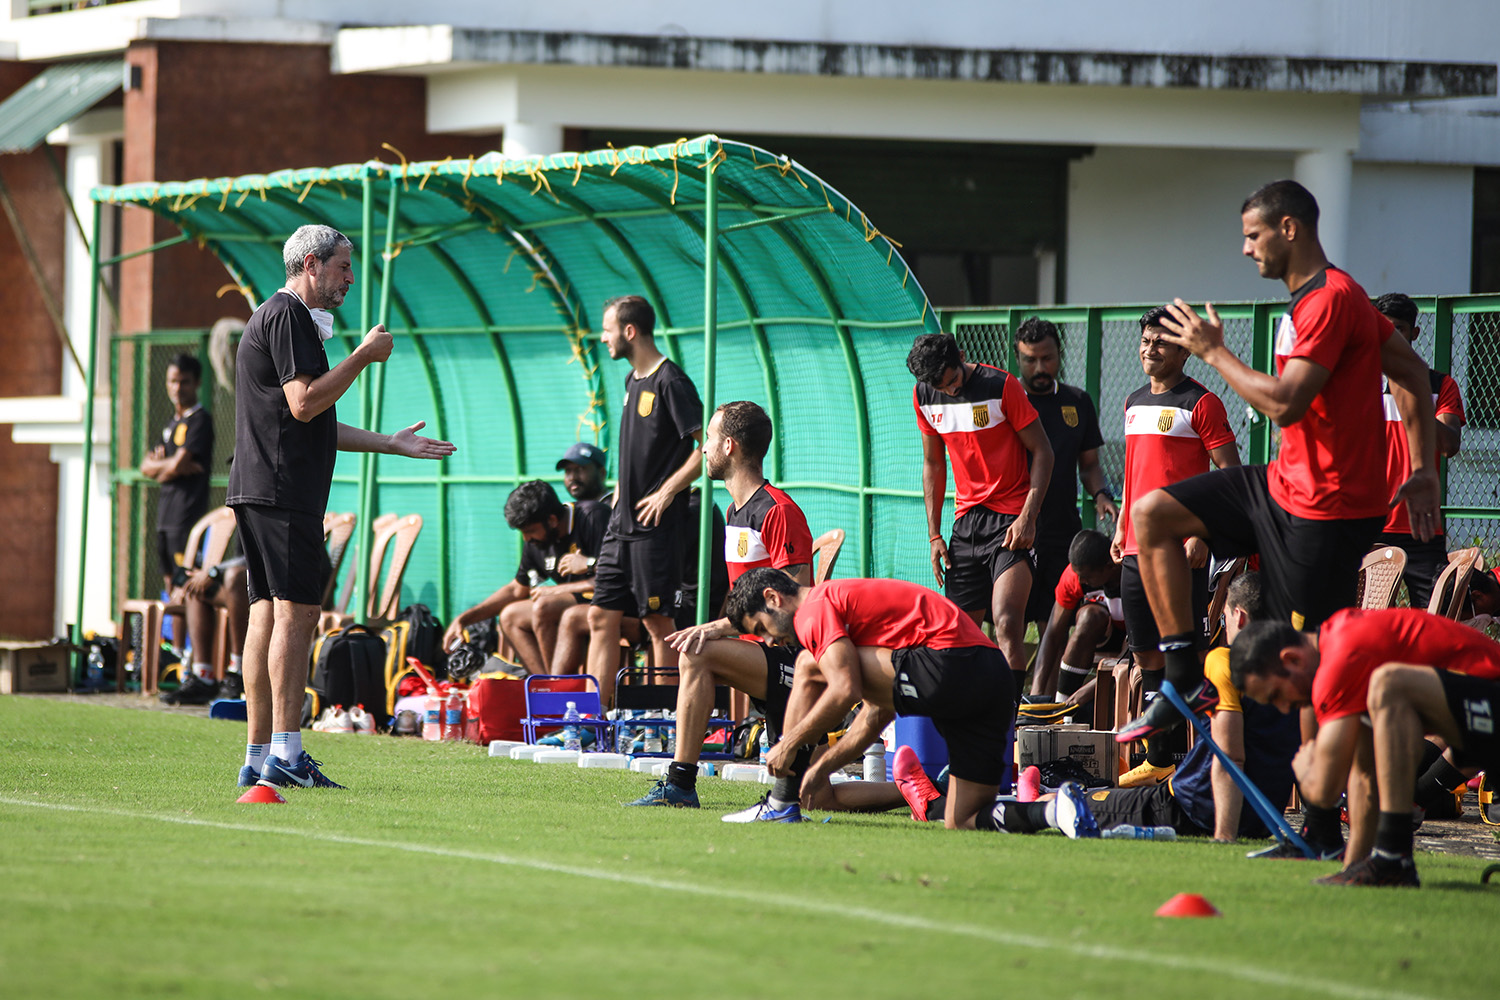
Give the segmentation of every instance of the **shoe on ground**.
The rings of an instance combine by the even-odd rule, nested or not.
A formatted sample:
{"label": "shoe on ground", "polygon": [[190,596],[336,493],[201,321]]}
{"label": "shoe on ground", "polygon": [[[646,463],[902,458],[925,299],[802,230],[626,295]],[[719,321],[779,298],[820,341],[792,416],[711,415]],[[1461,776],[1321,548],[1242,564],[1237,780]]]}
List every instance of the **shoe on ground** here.
{"label": "shoe on ground", "polygon": [[[1183,716],[1163,695],[1153,699],[1142,716],[1120,729],[1115,738],[1117,743],[1126,743],[1157,736],[1176,728],[1184,721]],[[1204,679],[1194,691],[1182,697],[1193,714],[1199,714],[1210,711],[1217,707],[1219,698],[1216,686]]]}
{"label": "shoe on ground", "polygon": [[226,671],[223,679],[218,683],[217,697],[221,699],[238,700],[244,698],[244,689],[243,678],[241,674],[232,670]]}
{"label": "shoe on ground", "polygon": [[237,787],[249,787],[258,784],[260,777],[260,773],[252,765],[243,765],[239,772],[237,782]]}
{"label": "shoe on ground", "polygon": [[1246,857],[1250,859],[1294,860],[1306,860],[1327,861],[1342,860],[1346,845],[1321,845],[1307,840],[1306,832],[1302,830],[1301,835],[1310,848],[1314,851],[1314,856],[1309,858],[1291,842],[1286,840],[1279,840],[1273,846],[1247,853]]}
{"label": "shoe on ground", "polygon": [[665,778],[657,781],[650,790],[642,797],[625,805],[630,806],[648,807],[653,806],[661,807],[700,808],[700,803],[696,790],[684,790]]}
{"label": "shoe on ground", "polygon": [[794,823],[803,821],[799,805],[794,803],[780,810],[774,808],[769,804],[769,793],[756,804],[744,810],[723,816],[721,821],[730,823],[773,822],[786,823]]}
{"label": "shoe on ground", "polygon": [[1175,772],[1176,764],[1165,767],[1157,767],[1148,761],[1128,771],[1119,778],[1118,787],[1123,788],[1153,787],[1169,780]]}
{"label": "shoe on ground", "polygon": [[892,768],[892,776],[903,798],[909,806],[913,820],[917,822],[927,822],[927,806],[941,796],[922,768],[915,751],[910,746],[900,746],[895,753]]}
{"label": "shoe on ground", "polygon": [[164,703],[171,705],[207,705],[218,696],[218,685],[214,682],[200,677],[190,671],[186,671],[186,677],[175,692],[163,692],[159,699]]}
{"label": "shoe on ground", "polygon": [[1405,857],[1395,861],[1380,860],[1371,855],[1338,872],[1313,880],[1314,884],[1324,885],[1389,887],[1421,887],[1415,864],[1411,858]]}
{"label": "shoe on ground", "polygon": [[313,787],[341,789],[345,787],[326,777],[320,770],[320,762],[316,761],[304,750],[295,766],[274,755],[267,758],[260,775],[260,783],[280,787]]}
{"label": "shoe on ground", "polygon": [[366,711],[362,705],[358,705],[349,711],[348,716],[355,733],[373,734],[375,730],[375,724],[372,716]]}
{"label": "shoe on ground", "polygon": [[1056,799],[1056,819],[1059,829],[1070,839],[1095,839],[1101,836],[1100,829],[1087,803],[1086,795],[1082,787],[1074,782],[1066,782],[1058,791]]}
{"label": "shoe on ground", "polygon": [[1016,783],[1016,799],[1021,802],[1035,802],[1042,794],[1040,770],[1036,765],[1030,765],[1022,771]]}
{"label": "shoe on ground", "polygon": [[[327,706],[312,726],[313,731],[327,733],[352,731],[352,725],[348,723],[348,718],[341,706]],[[349,727],[340,729],[341,724]],[[340,723],[340,717],[344,720]]]}

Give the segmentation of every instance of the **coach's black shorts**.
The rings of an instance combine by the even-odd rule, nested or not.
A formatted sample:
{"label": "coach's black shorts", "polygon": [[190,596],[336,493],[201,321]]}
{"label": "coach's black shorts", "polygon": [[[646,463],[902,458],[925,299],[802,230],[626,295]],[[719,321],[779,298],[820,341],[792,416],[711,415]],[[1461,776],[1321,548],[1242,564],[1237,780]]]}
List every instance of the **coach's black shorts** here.
{"label": "coach's black shorts", "polygon": [[[1128,633],[1128,649],[1137,652],[1158,650],[1161,639],[1159,628],[1149,603],[1139,569],[1137,555],[1124,556],[1121,571],[1121,602]],[[1209,572],[1207,566],[1192,570],[1193,630],[1199,649],[1208,649],[1211,639],[1207,623],[1209,599]]]}
{"label": "coach's black shorts", "polygon": [[1378,536],[1376,544],[1380,546],[1394,546],[1400,548],[1406,553],[1407,559],[1402,577],[1407,586],[1410,606],[1419,609],[1425,609],[1429,603],[1432,589],[1437,577],[1448,564],[1446,535],[1437,535],[1427,542],[1420,542],[1413,535],[1383,532]]}
{"label": "coach's black shorts", "polygon": [[1382,527],[1385,517],[1338,520],[1312,520],[1289,514],[1270,497],[1265,466],[1240,466],[1212,471],[1163,487],[1170,495],[1201,520],[1208,529],[1212,551],[1222,559],[1259,553],[1262,588],[1268,614],[1306,631],[1320,625],[1335,611],[1356,605],[1358,568]]}
{"label": "coach's black shorts", "polygon": [[948,745],[950,774],[983,785],[999,785],[1004,775],[1004,756],[1015,712],[1015,682],[1003,656],[996,647],[982,646],[944,649],[910,647],[893,650],[893,705],[898,715],[928,717]]}
{"label": "coach's black shorts", "polygon": [[184,565],[186,558],[186,543],[192,527],[175,526],[173,527],[159,527],[157,531],[157,550],[162,576],[171,579],[177,567]]}
{"label": "coach's black shorts", "polygon": [[240,546],[246,560],[247,586],[250,602],[273,598],[321,607],[327,576],[328,557],[324,544],[322,517],[311,513],[257,505],[238,505],[233,508],[237,523]]}
{"label": "coach's black shorts", "polygon": [[1033,579],[1026,612],[1026,620],[1038,622],[1044,627],[1050,616],[1055,600],[1055,591],[1063,573],[1069,564],[1068,554],[1073,535],[1065,537],[1054,535],[1044,536],[1039,533],[1032,547],[1033,567]]}
{"label": "coach's black shorts", "polygon": [[1120,825],[1147,826],[1172,826],[1179,834],[1190,835],[1212,834],[1193,823],[1179,805],[1167,781],[1150,787],[1102,789],[1090,792],[1087,797],[1089,808],[1102,831]]}
{"label": "coach's black shorts", "polygon": [[678,531],[658,531],[636,539],[628,540],[606,533],[596,564],[594,590],[591,603],[595,606],[642,618],[651,615],[674,616],[677,609],[677,598],[681,585],[682,563],[682,540]]}
{"label": "coach's black shorts", "polygon": [[1485,768],[1492,772],[1500,768],[1500,743],[1496,731],[1497,721],[1500,717],[1500,683],[1446,670],[1437,670],[1448,705],[1462,738],[1462,749],[1454,748],[1458,765]]}
{"label": "coach's black shorts", "polygon": [[994,582],[1014,566],[1022,565],[1030,575],[1031,561],[1029,552],[1006,549],[1003,544],[1007,529],[1016,519],[1017,515],[1001,514],[976,504],[954,522],[948,546],[950,566],[945,575],[945,595],[962,610],[991,609]]}
{"label": "coach's black shorts", "polygon": [[751,698],[751,702],[767,718],[769,735],[773,743],[778,740],[785,727],[785,715],[794,679],[794,666],[802,647],[794,643],[783,645],[772,645],[757,642],[765,654],[766,668],[765,695],[763,699]]}

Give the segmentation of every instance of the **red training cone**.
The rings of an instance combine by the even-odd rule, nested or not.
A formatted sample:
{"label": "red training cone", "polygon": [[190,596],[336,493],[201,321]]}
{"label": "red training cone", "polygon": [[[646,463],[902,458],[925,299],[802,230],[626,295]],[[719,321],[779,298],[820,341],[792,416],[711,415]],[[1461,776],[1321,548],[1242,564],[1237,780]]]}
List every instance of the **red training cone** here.
{"label": "red training cone", "polygon": [[279,803],[284,804],[286,801],[276,788],[270,785],[256,784],[248,789],[244,794],[237,799],[237,803],[248,804],[272,804]]}
{"label": "red training cone", "polygon": [[1154,914],[1159,917],[1216,917],[1222,915],[1212,904],[1201,895],[1192,893],[1179,893],[1162,905]]}

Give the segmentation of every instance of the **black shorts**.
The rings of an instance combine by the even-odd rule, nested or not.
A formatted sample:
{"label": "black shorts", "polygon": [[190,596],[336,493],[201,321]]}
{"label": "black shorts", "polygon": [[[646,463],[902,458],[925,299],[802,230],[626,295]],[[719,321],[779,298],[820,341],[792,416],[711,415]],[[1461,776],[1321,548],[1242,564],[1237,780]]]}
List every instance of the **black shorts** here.
{"label": "black shorts", "polygon": [[1030,575],[1031,561],[1029,552],[1006,549],[1003,544],[1006,531],[1018,515],[1001,514],[976,504],[954,522],[948,546],[950,565],[945,577],[945,595],[964,611],[991,610],[994,581],[1013,567],[1021,564]]}
{"label": "black shorts", "polygon": [[157,550],[162,577],[171,578],[177,568],[184,565],[186,560],[186,544],[191,530],[190,526],[157,527]]}
{"label": "black shorts", "polygon": [[1068,554],[1072,537],[1050,536],[1045,537],[1038,535],[1031,552],[1034,560],[1033,579],[1026,612],[1026,620],[1040,623],[1044,627],[1050,616],[1055,600],[1055,591],[1063,573],[1069,564]]}
{"label": "black shorts", "polygon": [[1163,487],[1167,492],[1206,525],[1213,553],[1223,559],[1259,553],[1262,588],[1267,613],[1272,618],[1289,621],[1299,629],[1312,630],[1336,611],[1357,604],[1358,565],[1372,546],[1384,521],[1384,516],[1341,520],[1313,520],[1292,515],[1280,507],[1269,494],[1266,466],[1239,466],[1212,471]]}
{"label": "black shorts", "polygon": [[1089,792],[1087,796],[1088,805],[1101,830],[1121,825],[1146,826],[1171,826],[1179,833],[1187,835],[1202,835],[1211,833],[1193,823],[1179,805],[1167,781],[1150,787],[1101,789]]}
{"label": "black shorts", "polygon": [[[1121,602],[1128,633],[1128,646],[1131,651],[1156,651],[1159,647],[1161,636],[1140,575],[1137,555],[1124,556],[1121,571]],[[1208,649],[1211,637],[1208,630],[1209,572],[1206,566],[1192,571],[1193,621],[1197,624],[1193,631],[1200,649]]]}
{"label": "black shorts", "polygon": [[751,702],[766,718],[770,737],[773,743],[778,740],[785,727],[785,715],[794,679],[794,666],[802,647],[796,644],[776,645],[757,643],[764,653],[767,667],[764,698],[751,698]]}
{"label": "black shorts", "polygon": [[1004,757],[1015,713],[1015,684],[1003,655],[994,647],[982,646],[944,649],[910,647],[893,650],[893,705],[898,715],[928,717],[948,745],[950,774],[983,785],[999,785],[1004,775]]}
{"label": "black shorts", "polygon": [[675,616],[681,587],[682,561],[682,541],[677,531],[664,531],[629,540],[606,533],[596,564],[594,591],[591,604],[641,619],[649,615]]}
{"label": "black shorts", "polygon": [[246,560],[247,588],[250,603],[272,598],[321,607],[328,572],[328,557],[324,542],[322,517],[311,513],[257,505],[238,505],[233,508],[237,523],[240,546]]}
{"label": "black shorts", "polygon": [[1448,705],[1462,739],[1462,747],[1454,749],[1459,766],[1480,767],[1492,772],[1500,768],[1500,741],[1497,737],[1496,726],[1500,719],[1500,683],[1446,670],[1437,670]]}
{"label": "black shorts", "polygon": [[1410,607],[1424,610],[1428,604],[1436,578],[1448,564],[1446,536],[1440,534],[1427,542],[1420,542],[1411,534],[1383,532],[1377,538],[1378,546],[1394,546],[1400,548],[1406,553],[1407,559],[1402,577],[1407,587]]}

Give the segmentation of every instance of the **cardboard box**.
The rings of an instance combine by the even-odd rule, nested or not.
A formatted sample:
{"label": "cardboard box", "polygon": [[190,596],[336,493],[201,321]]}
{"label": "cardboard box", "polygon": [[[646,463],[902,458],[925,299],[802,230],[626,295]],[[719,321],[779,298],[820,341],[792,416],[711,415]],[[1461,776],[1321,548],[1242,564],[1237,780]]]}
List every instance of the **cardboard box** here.
{"label": "cardboard box", "polygon": [[1089,773],[1114,785],[1118,776],[1118,758],[1112,732],[1089,730],[1082,724],[1061,725],[1019,728],[1017,732],[1016,762],[1020,768],[1037,765],[1064,757],[1071,757]]}
{"label": "cardboard box", "polygon": [[70,648],[64,643],[36,643],[0,642],[0,694],[39,692],[64,692],[68,690],[71,660]]}

